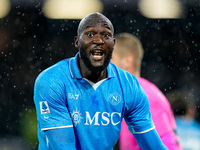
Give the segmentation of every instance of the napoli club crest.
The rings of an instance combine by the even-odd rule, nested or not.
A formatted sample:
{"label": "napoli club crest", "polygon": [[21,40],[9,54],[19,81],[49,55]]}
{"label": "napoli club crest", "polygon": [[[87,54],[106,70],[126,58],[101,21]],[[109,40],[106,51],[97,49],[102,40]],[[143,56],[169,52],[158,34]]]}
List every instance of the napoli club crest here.
{"label": "napoli club crest", "polygon": [[109,95],[109,101],[112,105],[116,105],[120,103],[121,99],[121,96],[117,93],[113,93]]}

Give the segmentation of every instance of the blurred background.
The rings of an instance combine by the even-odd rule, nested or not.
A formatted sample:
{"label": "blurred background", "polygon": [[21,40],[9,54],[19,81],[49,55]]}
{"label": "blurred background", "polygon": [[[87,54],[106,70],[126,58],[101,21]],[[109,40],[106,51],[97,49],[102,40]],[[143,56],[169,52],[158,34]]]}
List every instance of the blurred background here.
{"label": "blurred background", "polygon": [[200,32],[200,0],[0,0],[0,119],[0,149],[9,150],[15,149],[16,150],[36,150],[38,145],[37,136],[37,125],[36,114],[33,99],[33,94],[34,82],[37,76],[41,71],[50,66],[63,59],[71,57],[77,53],[77,49],[74,46],[74,38],[80,19],[86,15],[93,12],[100,12],[107,16],[112,22],[115,29],[115,33],[128,32],[137,36],[142,42],[145,53],[142,65],[142,71],[141,75],[158,86],[161,90],[166,95],[175,90],[182,90],[189,91],[195,99],[195,106],[197,110],[196,119],[200,121],[200,91]]}

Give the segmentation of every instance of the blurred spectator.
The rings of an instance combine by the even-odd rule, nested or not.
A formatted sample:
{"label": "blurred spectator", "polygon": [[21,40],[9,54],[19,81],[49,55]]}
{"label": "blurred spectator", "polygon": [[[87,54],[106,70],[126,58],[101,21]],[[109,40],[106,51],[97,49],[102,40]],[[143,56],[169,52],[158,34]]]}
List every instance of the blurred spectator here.
{"label": "blurred spectator", "polygon": [[179,90],[175,90],[167,94],[167,96],[171,104],[175,117],[175,118],[177,125],[177,134],[179,135],[181,144],[184,150],[200,150],[200,124],[197,122],[196,117],[196,104],[194,96],[192,92],[188,91]]}
{"label": "blurred spectator", "polygon": [[[139,39],[131,34],[127,33],[121,33],[115,36],[116,40],[116,43],[115,48],[113,53],[113,57],[111,61],[117,65],[121,68],[126,70],[134,75],[138,78],[139,82],[146,93],[150,104],[150,109],[155,126],[158,133],[161,138],[161,139],[168,149],[173,150],[178,150],[182,149],[180,145],[179,144],[177,135],[173,132],[176,130],[176,125],[172,110],[168,101],[161,91],[152,83],[143,78],[140,77],[141,64],[143,56],[143,50],[142,45]],[[121,129],[121,133],[119,141],[119,144],[120,150],[140,150],[139,146],[137,145],[136,141],[133,136],[128,130],[128,128],[124,120],[123,120]]]}

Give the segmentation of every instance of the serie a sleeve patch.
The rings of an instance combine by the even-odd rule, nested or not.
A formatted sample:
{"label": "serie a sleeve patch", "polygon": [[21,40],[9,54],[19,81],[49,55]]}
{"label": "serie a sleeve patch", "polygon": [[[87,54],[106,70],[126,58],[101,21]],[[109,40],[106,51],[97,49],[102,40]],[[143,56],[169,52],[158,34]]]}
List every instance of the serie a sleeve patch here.
{"label": "serie a sleeve patch", "polygon": [[50,111],[47,101],[42,101],[38,103],[40,104],[40,110],[41,114],[46,114],[50,113]]}

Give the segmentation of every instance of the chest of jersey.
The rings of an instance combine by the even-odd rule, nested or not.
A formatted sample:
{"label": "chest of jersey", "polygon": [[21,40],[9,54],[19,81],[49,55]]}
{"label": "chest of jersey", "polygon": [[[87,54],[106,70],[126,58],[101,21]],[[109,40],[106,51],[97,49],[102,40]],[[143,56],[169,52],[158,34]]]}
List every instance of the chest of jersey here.
{"label": "chest of jersey", "polygon": [[83,80],[75,80],[73,83],[72,81],[69,89],[68,87],[67,96],[67,103],[74,125],[77,126],[81,125],[88,126],[115,126],[122,123],[121,122],[122,118],[123,100],[122,92],[119,83],[115,82],[113,85],[110,80],[114,80],[112,79],[108,79],[102,82],[99,86],[95,87],[95,85],[93,86],[86,81],[87,80],[81,79]]}

